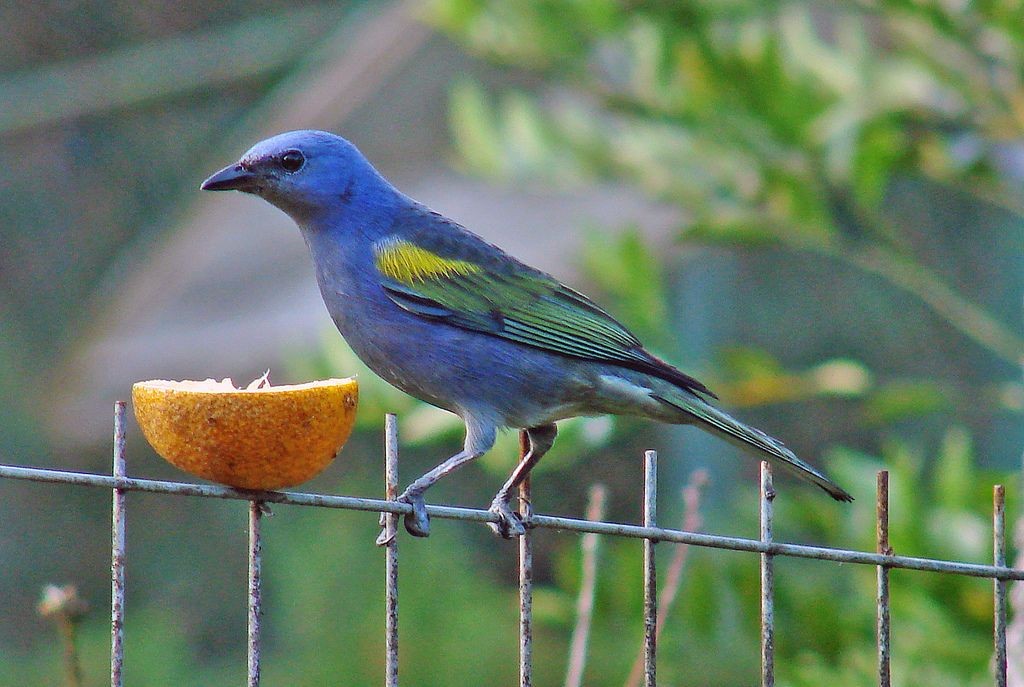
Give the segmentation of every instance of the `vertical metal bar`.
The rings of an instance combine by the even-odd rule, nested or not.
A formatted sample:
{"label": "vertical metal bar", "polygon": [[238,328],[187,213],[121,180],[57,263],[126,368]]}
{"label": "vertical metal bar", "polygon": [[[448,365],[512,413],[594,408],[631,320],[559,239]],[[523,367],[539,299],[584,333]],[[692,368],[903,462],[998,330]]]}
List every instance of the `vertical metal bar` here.
{"label": "vertical metal bar", "polygon": [[[877,642],[879,687],[891,687],[891,652],[889,566],[879,565],[877,569]],[[888,512],[889,506],[889,473],[885,469],[877,472],[876,497],[876,528],[877,552],[884,555],[892,555],[893,552],[889,542]]]}
{"label": "vertical metal bar", "polygon": [[[398,563],[397,514],[387,513],[385,517],[386,563],[386,665],[385,687],[398,687]],[[389,413],[385,419],[385,476],[386,496],[387,500],[395,500],[398,495],[398,435],[396,415]]]}
{"label": "vertical metal bar", "polygon": [[[125,599],[126,512],[125,490],[114,488],[112,496],[111,596],[111,687],[123,687],[123,654]],[[126,477],[125,432],[126,402],[117,400],[114,405],[113,461],[112,474],[115,479]]]}
{"label": "vertical metal bar", "polygon": [[261,653],[260,636],[262,613],[262,551],[261,520],[263,513],[263,503],[254,500],[249,502],[248,534],[249,538],[248,565],[248,642],[247,646],[248,670],[248,687],[258,687],[260,680],[260,667]]}
{"label": "vertical metal bar", "polygon": [[[519,539],[520,621],[520,687],[532,687],[532,597],[533,569],[532,534],[528,521],[531,510],[530,495],[530,479],[528,475],[519,486],[519,513],[527,530]],[[524,458],[529,450],[529,437],[525,431],[520,431],[520,460]]]}
{"label": "vertical metal bar", "polygon": [[[667,572],[661,579],[659,587],[655,640],[659,639],[665,626],[666,620],[676,598],[683,580],[683,572],[689,548],[689,544],[676,544]],[[685,507],[680,530],[694,532],[701,528],[700,503],[700,491],[708,479],[705,470],[696,470],[691,476],[690,481],[682,491],[682,497]],[[636,657],[625,683],[625,687],[639,687],[644,677],[645,653],[642,646]]]}
{"label": "vertical metal bar", "polygon": [[[1005,580],[994,579],[994,628],[995,680],[997,687],[1006,687],[1007,683],[1007,584]],[[994,565],[1002,567],[1006,567],[1005,528],[1005,491],[1003,485],[995,485],[993,489],[993,511]]]}
{"label": "vertical metal bar", "polygon": [[[656,539],[644,539],[643,545],[644,585],[644,663],[645,687],[654,687],[656,683],[657,615],[657,582],[655,552]],[[645,527],[656,527],[657,455],[655,451],[647,450],[644,457],[644,492],[643,523]]]}
{"label": "vertical metal bar", "polygon": [[[774,580],[773,555],[769,553],[762,553],[760,569],[761,577],[761,641],[762,687],[774,687]],[[771,469],[768,461],[763,461],[761,465],[760,516],[760,539],[766,544],[772,544],[772,526],[774,490]]]}
{"label": "vertical metal bar", "polygon": [[[592,533],[585,533],[581,538],[581,580],[576,609],[576,622],[571,639],[565,687],[582,687],[585,668],[588,643],[592,622],[597,579],[599,535]],[[607,488],[601,484],[595,484],[590,488],[585,518],[591,521],[603,520],[605,513],[607,497]]]}

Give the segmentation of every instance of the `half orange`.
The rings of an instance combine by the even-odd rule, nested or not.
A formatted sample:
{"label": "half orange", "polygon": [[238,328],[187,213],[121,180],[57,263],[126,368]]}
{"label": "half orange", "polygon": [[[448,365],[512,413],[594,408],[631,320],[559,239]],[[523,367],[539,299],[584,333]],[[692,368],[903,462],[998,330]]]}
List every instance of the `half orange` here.
{"label": "half orange", "polygon": [[236,389],[230,380],[182,381],[151,380],[134,384],[132,390],[134,412],[144,435],[158,454],[177,467],[202,478],[239,488],[269,490],[296,485],[314,477],[330,464],[351,433],[358,400],[358,386],[355,379],[331,379],[295,385],[269,386],[264,378],[253,383],[246,389]]}

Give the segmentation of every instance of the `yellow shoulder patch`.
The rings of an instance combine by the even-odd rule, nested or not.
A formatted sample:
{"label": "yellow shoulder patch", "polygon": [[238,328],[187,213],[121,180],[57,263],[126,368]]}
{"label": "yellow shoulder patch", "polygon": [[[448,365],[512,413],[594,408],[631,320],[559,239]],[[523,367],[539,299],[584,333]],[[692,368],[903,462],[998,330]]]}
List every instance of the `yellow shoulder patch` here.
{"label": "yellow shoulder patch", "polygon": [[378,270],[384,275],[401,283],[407,284],[457,275],[467,275],[482,270],[479,266],[467,261],[445,258],[435,254],[408,241],[396,239],[383,242],[375,247],[375,263]]}

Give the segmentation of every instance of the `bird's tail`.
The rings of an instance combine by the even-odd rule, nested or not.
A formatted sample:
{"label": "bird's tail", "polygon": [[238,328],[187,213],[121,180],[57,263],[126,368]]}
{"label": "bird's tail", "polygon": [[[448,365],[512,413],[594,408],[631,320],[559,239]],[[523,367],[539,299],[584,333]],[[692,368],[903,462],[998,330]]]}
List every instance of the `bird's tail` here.
{"label": "bird's tail", "polygon": [[809,464],[803,461],[778,440],[757,429],[744,424],[722,411],[696,397],[682,399],[674,395],[671,399],[656,394],[657,400],[686,414],[686,422],[696,424],[706,430],[755,455],[765,458],[800,478],[817,485],[838,501],[850,502],[854,499],[851,495]]}

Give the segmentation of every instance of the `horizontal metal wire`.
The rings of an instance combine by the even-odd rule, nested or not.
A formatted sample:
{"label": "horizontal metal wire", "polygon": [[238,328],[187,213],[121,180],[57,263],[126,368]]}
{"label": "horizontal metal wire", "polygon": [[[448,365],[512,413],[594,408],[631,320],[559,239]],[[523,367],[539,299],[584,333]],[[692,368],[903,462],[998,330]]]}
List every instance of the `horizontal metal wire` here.
{"label": "horizontal metal wire", "polygon": [[[1024,580],[1024,569],[857,551],[779,542],[765,543],[758,540],[609,522],[596,522],[578,519],[543,515],[531,515],[527,524],[531,527],[671,542],[714,548],[858,564],[955,574],[1005,580]],[[407,504],[378,499],[299,492],[267,492],[242,490],[222,486],[135,478],[6,465],[0,465],[0,478],[100,487],[110,489],[237,500],[256,500],[268,503],[403,514],[412,510]],[[486,510],[446,506],[427,506],[427,511],[432,517],[484,523],[497,521],[497,517]]]}

